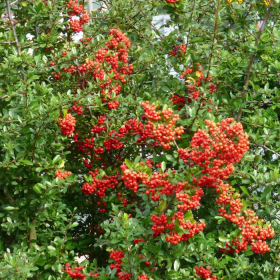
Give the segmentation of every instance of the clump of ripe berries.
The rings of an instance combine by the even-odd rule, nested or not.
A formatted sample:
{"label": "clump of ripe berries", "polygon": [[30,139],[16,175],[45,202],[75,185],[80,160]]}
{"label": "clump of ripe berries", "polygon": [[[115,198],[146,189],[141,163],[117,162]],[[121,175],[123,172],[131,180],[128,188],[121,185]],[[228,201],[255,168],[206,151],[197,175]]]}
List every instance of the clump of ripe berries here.
{"label": "clump of ripe berries", "polygon": [[179,110],[185,106],[186,102],[186,101],[184,96],[177,95],[179,94],[175,94],[171,96],[170,99],[173,105],[177,105],[178,106],[177,109]]}
{"label": "clump of ripe berries", "polygon": [[154,139],[154,146],[158,146],[159,144],[165,149],[170,149],[171,147],[170,143],[177,139],[180,139],[182,134],[185,132],[183,126],[175,127],[176,123],[179,118],[179,115],[173,113],[173,110],[170,108],[165,109],[160,112],[156,110],[156,104],[151,104],[147,101],[140,105],[144,108],[145,114],[144,112],[143,118],[148,120],[146,124],[141,132],[140,137],[136,142],[144,142],[149,139]]}
{"label": "clump of ripe berries", "polygon": [[226,248],[220,250],[223,252],[234,252],[238,253],[247,249],[249,243],[251,246],[251,250],[256,253],[259,254],[259,253],[263,254],[271,250],[270,249],[267,244],[264,240],[274,237],[274,231],[268,226],[263,227],[258,224],[259,220],[254,211],[247,209],[242,209],[244,208],[239,194],[235,193],[234,189],[230,185],[220,182],[219,187],[217,187],[216,192],[220,195],[216,202],[222,206],[219,210],[220,215],[225,218],[229,221],[237,225],[241,231],[239,237],[226,243]]}
{"label": "clump of ripe berries", "polygon": [[[184,212],[180,211],[176,213],[175,213],[174,217],[170,218],[175,222],[177,219],[179,220],[179,224],[182,229],[187,230],[188,233],[179,234],[174,230],[169,232],[169,233],[166,237],[166,241],[174,245],[188,240],[201,231],[205,228],[206,224],[203,222],[197,223],[199,222],[194,223],[185,221],[184,214]],[[174,222],[174,227],[175,225],[176,224]]]}
{"label": "clump of ripe berries", "polygon": [[[110,39],[105,43],[106,47],[101,47],[96,53],[93,59],[88,60],[78,66],[74,65],[70,65],[69,67],[63,67],[63,71],[71,74],[75,76],[80,80],[81,76],[87,78],[83,80],[83,86],[79,87],[82,88],[86,86],[88,80],[92,79],[97,83],[100,88],[101,98],[102,102],[107,104],[107,109],[112,110],[118,108],[120,102],[116,99],[122,88],[122,84],[127,83],[126,75],[130,75],[133,70],[133,65],[128,63],[128,51],[131,45],[130,41],[127,36],[117,29],[111,29],[109,32]],[[80,31],[81,27],[79,22],[80,20],[74,19],[69,22],[75,31]],[[61,77],[61,73],[55,75],[55,78],[60,79]],[[89,40],[86,40],[86,44],[88,44]]]}
{"label": "clump of ripe berries", "polygon": [[70,108],[68,110],[69,112],[73,112],[77,114],[78,115],[82,115],[83,113],[82,105],[77,105],[77,102],[74,102],[74,105]]}
{"label": "clump of ripe berries", "polygon": [[[251,249],[254,253],[259,254],[265,254],[265,253],[270,251],[270,249],[267,244],[267,243],[261,240],[258,240],[258,241],[251,243],[252,247],[252,249]],[[271,239],[274,236],[270,236]]]}
{"label": "clump of ripe berries", "polygon": [[178,150],[179,156],[184,162],[186,164],[189,157],[190,156],[188,150],[186,149],[179,148]]}
{"label": "clump of ripe berries", "polygon": [[[71,12],[70,15],[70,25],[74,33],[79,33],[77,32],[83,31],[83,25],[84,23],[88,23],[90,18],[89,15],[82,5],[77,4],[80,2],[77,0],[70,0],[67,5]],[[75,16],[77,18],[72,18]]]}
{"label": "clump of ripe berries", "polygon": [[143,273],[142,275],[138,276],[138,280],[149,280],[149,278]]}
{"label": "clump of ripe berries", "polygon": [[181,44],[183,45],[174,45],[172,51],[171,49],[170,53],[172,56],[176,56],[178,53],[180,57],[181,56],[183,55],[181,54],[186,52],[186,44]]}
{"label": "clump of ripe berries", "polygon": [[180,0],[166,0],[166,2],[175,4],[176,3]]}
{"label": "clump of ripe berries", "polygon": [[117,275],[120,280],[129,280],[131,279],[131,275],[129,273],[121,271],[122,267],[123,257],[124,259],[124,254],[122,250],[111,250],[110,254],[109,259],[113,260],[113,263],[110,264],[110,270],[117,269]]}
{"label": "clump of ripe berries", "polygon": [[133,242],[134,244],[138,244],[140,242],[144,242],[147,240],[140,238],[136,238],[138,239],[134,239]]}
{"label": "clump of ripe berries", "polygon": [[64,179],[72,174],[71,172],[67,171],[65,171],[59,170],[55,172],[55,177],[60,179]]}
{"label": "clump of ripe berries", "polygon": [[136,193],[137,191],[138,193],[139,184],[142,183],[146,183],[147,178],[148,180],[148,176],[146,173],[142,172],[136,172],[128,169],[126,165],[125,164],[121,166],[121,168],[123,173],[122,180],[124,181],[124,185],[128,188],[132,190]]}
{"label": "clump of ripe berries", "polygon": [[[177,209],[173,217],[167,217],[165,213],[158,215],[152,215],[151,219],[154,223],[152,227],[154,238],[162,234],[166,234],[166,241],[172,244],[176,244],[180,242],[185,241],[197,234],[198,232],[202,231],[205,226],[204,222],[198,223],[194,223],[184,220],[184,214],[191,209],[195,209],[199,206],[199,202],[204,191],[200,188],[196,188],[191,194],[190,188],[188,187],[186,182],[180,182],[176,184],[171,184],[169,180],[170,175],[167,173],[161,173],[155,172],[149,176],[144,172],[129,169],[124,163],[121,167],[123,175],[122,178],[126,187],[137,193],[141,183],[142,188],[146,195],[151,195],[151,199],[154,201],[158,201],[163,195],[167,197],[171,196],[175,194]],[[189,233],[178,234],[174,230],[177,219],[179,222],[179,226]],[[138,239],[136,241],[138,244]]]}
{"label": "clump of ripe berries", "polygon": [[82,280],[86,279],[86,278],[85,274],[81,273],[81,269],[82,271],[83,267],[74,267],[74,269],[73,271],[69,263],[66,263],[66,268],[62,270],[62,272],[66,272],[70,278],[75,279]]}
{"label": "clump of ripe berries", "polygon": [[211,76],[205,77],[202,65],[201,67],[199,62],[197,64],[188,68],[181,74],[180,78],[185,80],[187,84],[188,93],[191,100],[196,100],[204,95],[200,88],[204,85],[207,85],[206,89],[207,88],[210,94],[216,91],[216,85],[212,83],[208,83],[210,82],[212,78]]}
{"label": "clump of ripe berries", "polygon": [[70,114],[66,114],[66,115],[63,119],[59,119],[57,120],[61,123],[58,124],[61,126],[61,133],[68,136],[72,134],[74,132],[76,123],[76,119]]}
{"label": "clump of ripe berries", "polygon": [[84,184],[82,188],[82,190],[84,193],[85,194],[91,194],[96,193],[99,198],[102,199],[103,199],[106,193],[106,190],[109,188],[114,189],[118,183],[117,178],[117,176],[108,176],[106,175],[99,179],[97,177],[99,173],[99,172],[96,168],[94,172],[90,171],[89,172],[89,173],[92,177],[93,181],[91,184],[87,183]]}
{"label": "clump of ripe berries", "polygon": [[217,278],[216,276],[212,276],[211,278],[212,272],[211,274],[210,269],[208,266],[207,268],[201,267],[195,267],[196,274],[201,278],[203,279],[216,280]]}
{"label": "clump of ripe berries", "polygon": [[191,143],[192,150],[188,158],[195,164],[201,168],[202,176],[193,178],[193,183],[201,187],[208,187],[215,188],[219,196],[216,202],[222,206],[219,209],[220,215],[239,227],[240,231],[240,236],[226,243],[226,248],[220,250],[224,252],[234,252],[238,253],[247,249],[248,245],[252,245],[251,250],[257,253],[264,253],[270,250],[265,240],[274,236],[274,232],[270,226],[262,226],[258,224],[259,220],[254,211],[247,209],[243,204],[239,194],[235,192],[234,188],[227,184],[223,183],[223,180],[227,179],[234,170],[233,164],[239,162],[249,148],[248,136],[244,134],[242,125],[235,122],[231,117],[216,124],[212,121],[206,120],[208,131],[199,130],[193,137]]}
{"label": "clump of ripe berries", "polygon": [[[111,259],[117,264],[121,264],[123,262],[122,259],[123,257],[124,259],[124,254],[122,250],[111,250],[110,254],[109,259]],[[120,270],[121,267],[117,267],[117,270]],[[112,267],[111,269],[113,269]]]}
{"label": "clump of ripe berries", "polygon": [[[106,150],[102,147],[96,147],[95,149],[95,142],[96,138],[90,135],[87,137],[85,136],[86,134],[84,130],[82,133],[78,132],[73,135],[73,139],[76,144],[76,149],[80,152],[84,154],[91,155],[91,154],[95,157],[93,158],[97,160],[103,159],[99,156],[102,155],[105,151]],[[106,119],[106,117],[101,115],[98,119],[97,124],[93,126],[90,130],[90,132],[96,135],[107,131],[107,127],[103,125]],[[109,140],[105,140],[103,144],[104,147],[108,148],[109,151],[113,148],[117,148],[115,147],[121,148],[114,142],[115,145],[110,145],[112,144]],[[90,162],[86,157],[84,161],[86,169],[87,168],[92,168],[92,162]],[[94,149],[94,153],[92,154],[92,149]]]}
{"label": "clump of ripe berries", "polygon": [[242,125],[239,123],[235,123],[234,119],[228,118],[219,123],[216,124],[212,121],[206,120],[205,122],[209,131],[198,130],[192,138],[191,145],[192,150],[190,154],[190,160],[195,164],[201,167],[203,176],[197,181],[200,186],[216,187],[215,182],[219,179],[227,179],[234,170],[233,163],[239,162],[249,147],[248,135],[244,134]]}

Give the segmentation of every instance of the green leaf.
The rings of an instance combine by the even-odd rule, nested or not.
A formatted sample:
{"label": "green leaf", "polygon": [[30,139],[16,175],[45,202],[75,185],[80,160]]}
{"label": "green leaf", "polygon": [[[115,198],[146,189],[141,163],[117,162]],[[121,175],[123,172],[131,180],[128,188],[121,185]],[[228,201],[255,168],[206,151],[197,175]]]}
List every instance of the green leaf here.
{"label": "green leaf", "polygon": [[47,246],[47,247],[49,251],[53,251],[56,250],[55,247],[51,246]]}
{"label": "green leaf", "polygon": [[46,188],[46,186],[42,185],[44,184],[38,183],[32,188],[38,193],[41,194],[43,189],[44,191]]}
{"label": "green leaf", "polygon": [[164,160],[161,164],[161,168],[163,172],[166,170],[166,163]]}
{"label": "green leaf", "polygon": [[4,209],[9,211],[13,210],[17,210],[20,208],[9,206],[5,207]]}
{"label": "green leaf", "polygon": [[269,199],[270,194],[273,188],[273,186],[270,186],[266,187],[262,194],[261,199],[261,200],[265,200]]}
{"label": "green leaf", "polygon": [[255,158],[255,163],[257,163],[261,162],[262,158],[262,155],[256,155]]}
{"label": "green leaf", "polygon": [[223,243],[231,241],[226,237],[224,236],[219,236],[218,240],[219,238],[219,241],[223,242]]}
{"label": "green leaf", "polygon": [[77,222],[73,222],[75,223],[71,224],[70,228],[73,228],[78,226],[80,224]]}
{"label": "green leaf", "polygon": [[52,161],[53,165],[54,164],[59,161],[60,157],[61,159],[60,155],[56,155],[54,159]]}
{"label": "green leaf", "polygon": [[132,168],[132,164],[133,164],[130,160],[126,159],[125,158],[125,163],[130,170]]}
{"label": "green leaf", "polygon": [[64,168],[65,164],[65,161],[64,160],[60,160],[59,163],[58,168]]}
{"label": "green leaf", "polygon": [[250,195],[247,188],[244,186],[240,186],[240,188],[243,192],[245,194],[248,196],[250,196]]}
{"label": "green leaf", "polygon": [[42,193],[41,188],[37,185],[36,184],[33,188],[35,192],[38,192],[36,193],[41,194]]}
{"label": "green leaf", "polygon": [[188,210],[184,215],[185,220],[193,222],[194,221],[193,214],[191,210]]}
{"label": "green leaf", "polygon": [[174,270],[177,271],[179,270],[180,266],[180,261],[179,260],[175,260],[174,263]]}
{"label": "green leaf", "polygon": [[33,163],[29,160],[25,159],[22,159],[21,162],[26,165],[33,165]]}
{"label": "green leaf", "polygon": [[161,213],[165,208],[167,203],[166,200],[163,200],[159,206],[158,208]]}
{"label": "green leaf", "polygon": [[174,160],[173,156],[170,155],[166,155],[166,159],[171,162],[174,162],[175,158]]}

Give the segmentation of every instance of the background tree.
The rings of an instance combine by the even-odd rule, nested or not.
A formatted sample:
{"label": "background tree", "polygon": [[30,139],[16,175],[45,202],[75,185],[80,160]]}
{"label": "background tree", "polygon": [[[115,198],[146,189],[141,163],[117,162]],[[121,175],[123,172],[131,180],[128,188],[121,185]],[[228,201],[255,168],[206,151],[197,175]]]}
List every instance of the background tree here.
{"label": "background tree", "polygon": [[[279,28],[279,1],[198,1],[170,0],[102,1],[102,7],[90,15],[84,10],[85,3],[74,1],[6,1],[0,4],[1,17],[0,32],[0,120],[1,136],[0,157],[1,247],[0,279],[110,279],[195,279],[199,277],[215,279],[279,279],[279,109],[279,75],[280,71]],[[153,18],[166,13],[170,18],[164,26],[159,27]],[[75,267],[75,256],[86,256],[85,268]],[[82,41],[73,39],[83,30]],[[254,210],[260,220],[256,221],[249,209]],[[169,28],[169,33],[160,32],[164,28]],[[240,223],[243,217],[249,223]]]}

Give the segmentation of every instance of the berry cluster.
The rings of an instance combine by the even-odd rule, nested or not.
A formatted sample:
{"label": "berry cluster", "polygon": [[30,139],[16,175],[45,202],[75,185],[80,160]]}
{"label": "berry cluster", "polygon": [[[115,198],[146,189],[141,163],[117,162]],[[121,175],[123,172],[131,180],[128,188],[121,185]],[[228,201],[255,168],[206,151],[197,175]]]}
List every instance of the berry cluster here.
{"label": "berry cluster", "polygon": [[[136,142],[142,144],[147,143],[147,140],[152,140],[154,141],[149,143],[149,146],[158,146],[159,144],[164,148],[169,150],[171,146],[170,143],[176,139],[180,139],[180,135],[184,132],[183,126],[177,127],[175,126],[179,116],[174,114],[170,107],[161,111],[157,111],[155,104],[149,104],[149,101],[142,104],[145,111],[142,122],[132,119],[128,121],[117,131],[113,130],[107,133],[107,128],[104,124],[106,117],[104,116],[100,116],[96,125],[91,128],[91,133],[99,134],[106,131],[108,139],[102,142],[103,147],[98,147],[94,149],[94,159],[98,160],[102,159],[101,155],[106,151],[110,152],[121,149],[124,145],[122,141],[123,138],[127,138],[130,134],[133,136],[138,135],[140,136]],[[78,132],[74,134],[73,138],[76,143],[76,149],[83,153],[91,155],[91,151],[95,146],[95,139],[93,136],[83,139],[85,137]],[[84,160],[86,168],[92,168],[92,162],[89,163],[88,159]]]}
{"label": "berry cluster", "polygon": [[186,165],[187,162],[188,157],[189,159],[189,154],[188,149],[184,149],[180,148],[178,150],[179,157],[183,160]]}
{"label": "berry cluster", "polygon": [[80,2],[77,0],[69,0],[69,3],[68,1],[67,6],[70,10],[70,25],[74,33],[79,33],[77,32],[83,31],[83,24],[88,23],[90,18],[89,15],[82,5],[77,4]]}
{"label": "berry cluster", "polygon": [[72,174],[71,172],[59,170],[55,172],[55,177],[60,179],[64,179]]}
{"label": "berry cluster", "polygon": [[[87,58],[86,61],[77,66],[77,65],[62,66],[62,63],[56,65],[57,56],[50,62],[50,66],[56,66],[61,65],[59,70],[53,71],[51,72],[56,80],[60,80],[62,78],[63,72],[69,73],[78,80],[80,89],[88,88],[88,82],[92,79],[97,83],[100,90],[102,103],[106,103],[108,109],[111,110],[118,108],[120,102],[116,99],[122,88],[122,84],[126,83],[126,76],[131,74],[133,70],[133,65],[128,63],[128,51],[131,45],[129,39],[120,31],[116,29],[111,29],[109,32],[110,39],[105,43],[106,46],[98,49],[92,59]],[[76,32],[79,29],[81,18],[79,20],[75,19],[71,20],[70,23]],[[82,114],[82,108],[74,104],[72,110],[76,111],[78,114]],[[79,8],[74,9],[75,6],[71,0],[69,6],[76,11],[81,11],[82,4],[77,7]],[[63,64],[67,63],[69,62],[63,58],[68,54],[64,52],[62,54]],[[83,44],[89,44],[92,38],[86,38],[85,43],[82,39]]]}
{"label": "berry cluster", "polygon": [[80,73],[84,73],[89,72],[92,77],[96,80],[94,81],[100,80],[100,86],[101,90],[102,102],[106,103],[109,110],[116,109],[119,105],[119,101],[115,100],[122,87],[120,83],[126,83],[125,75],[131,74],[133,70],[133,65],[128,63],[128,50],[131,44],[128,38],[120,31],[116,29],[110,29],[109,34],[113,38],[104,44],[108,47],[104,47],[98,50],[95,56],[95,60],[89,60],[84,64],[80,65],[77,69]]}
{"label": "berry cluster", "polygon": [[[77,132],[73,135],[73,139],[76,144],[76,149],[80,152],[84,154],[88,154],[91,155],[91,151],[95,146],[95,137],[91,136],[85,138],[84,135],[85,135],[85,131],[84,130],[81,134]],[[106,126],[102,126],[106,119],[103,115],[98,118],[97,124],[93,126],[90,130],[93,133],[97,135],[107,130]],[[94,157],[97,159],[102,159],[98,156],[101,155],[104,151],[103,147],[99,147],[94,150],[95,152]],[[85,167],[90,168],[92,167],[92,164],[88,163],[88,159],[85,159]]]}
{"label": "berry cluster", "polygon": [[[142,104],[145,112],[141,122],[135,119],[128,120],[118,131],[113,130],[108,133],[106,124],[105,126],[106,117],[103,115],[99,117],[96,124],[89,131],[96,136],[91,135],[87,135],[85,131],[77,132],[73,135],[73,139],[76,144],[76,150],[83,154],[91,156],[91,161],[87,158],[84,159],[84,163],[85,167],[91,169],[93,166],[93,160],[102,160],[102,156],[105,151],[110,152],[121,149],[124,145],[122,139],[126,139],[129,135],[134,136],[138,135],[140,136],[136,142],[143,144],[150,140],[148,146],[156,146],[160,145],[166,149],[171,149],[171,144],[175,139],[179,139],[184,130],[182,126],[176,128],[176,123],[179,117],[178,115],[173,114],[173,110],[169,108],[160,111],[156,110],[156,105],[146,102]],[[69,135],[74,131],[73,122],[70,122],[71,119],[75,120],[76,119],[69,114],[67,116],[61,123],[63,133]],[[96,141],[97,135],[102,133],[106,133],[105,140],[96,146]],[[73,105],[76,106],[73,110],[79,110],[77,105]],[[88,184],[85,188],[88,189]]]}
{"label": "berry cluster", "polygon": [[149,280],[149,278],[143,273],[142,275],[138,276],[138,280]]}
{"label": "berry cluster", "polygon": [[174,45],[172,51],[171,49],[170,53],[172,56],[176,56],[178,53],[180,57],[181,55],[182,57],[182,53],[183,55],[186,51],[186,44],[181,44],[183,45]]}
{"label": "berry cluster", "polygon": [[[113,138],[111,139],[105,140],[103,144],[107,151],[110,151],[114,149],[117,150],[122,148],[123,147],[123,143],[122,143],[118,140]],[[110,133],[109,136],[111,136]]]}
{"label": "berry cluster", "polygon": [[124,259],[124,254],[122,250],[115,250],[117,251],[111,250],[110,254],[109,259],[112,259],[113,260],[115,264],[111,264],[110,267],[112,269],[116,268],[118,272],[121,271],[122,265],[121,266],[122,260],[123,257]]}
{"label": "berry cluster", "polygon": [[[174,195],[176,199],[176,207],[174,217],[167,217],[163,212],[160,216],[152,215],[151,219],[154,223],[152,227],[153,232],[153,239],[162,234],[166,234],[166,241],[172,244],[176,244],[180,242],[185,241],[192,237],[200,231],[202,231],[205,226],[204,222],[198,223],[194,223],[186,221],[185,222],[184,215],[189,209],[195,209],[199,206],[199,202],[203,193],[203,189],[194,187],[190,188],[186,182],[180,182],[176,184],[170,184],[170,175],[166,173],[153,172],[149,177],[147,173],[129,169],[124,163],[121,167],[123,175],[122,178],[126,187],[138,193],[140,183],[146,195],[151,195],[151,199],[154,201],[159,201],[161,197],[165,196],[169,197]],[[188,233],[179,234],[174,230],[176,223],[178,220],[180,228],[187,231]]]}
{"label": "berry cluster", "polygon": [[123,175],[121,177],[123,181],[125,186],[130,189],[134,192],[138,192],[139,185],[140,183],[144,184],[146,183],[148,179],[148,175],[146,173],[142,172],[138,172],[128,169],[126,165],[124,163],[121,167]]}
{"label": "berry cluster", "polygon": [[121,271],[122,267],[123,257],[124,259],[124,254],[122,250],[115,250],[117,251],[111,250],[109,258],[113,260],[113,263],[110,264],[110,269],[112,270],[116,268],[117,270],[117,275],[120,280],[129,280],[131,279],[131,275],[129,273]]}
{"label": "berry cluster", "polygon": [[117,186],[118,182],[117,180],[117,176],[108,176],[106,175],[99,179],[96,177],[99,175],[99,171],[96,169],[93,171],[95,172],[89,171],[89,173],[92,177],[93,181],[91,184],[87,183],[84,184],[81,190],[83,191],[85,195],[94,193],[102,200],[104,197],[108,188],[113,189]]}
{"label": "berry cluster", "polygon": [[173,105],[177,105],[178,106],[177,109],[179,110],[185,106],[186,102],[186,101],[185,97],[181,96],[177,94],[175,94],[171,96],[170,99]]}
{"label": "berry cluster", "polygon": [[177,219],[178,219],[180,228],[187,231],[187,233],[179,234],[174,230],[169,232],[169,235],[166,236],[166,241],[174,245],[188,240],[201,231],[205,228],[206,224],[203,222],[197,223],[196,221],[195,223],[191,222],[186,222],[184,216],[184,212],[180,211],[180,212],[175,213],[174,217],[170,217],[172,218],[170,219],[174,221],[174,227]]}
{"label": "berry cluster", "polygon": [[62,119],[59,118],[58,121],[61,123],[59,124],[61,127],[61,133],[68,136],[72,134],[73,133],[75,129],[76,121],[75,117],[74,117],[70,114],[66,114],[66,116]]}
{"label": "berry cluster", "polygon": [[74,102],[74,105],[70,108],[68,110],[69,112],[73,112],[77,114],[78,115],[82,115],[83,113],[82,105],[77,105],[77,102]]}
{"label": "berry cluster", "polygon": [[196,180],[199,186],[214,187],[215,189],[217,179],[223,180],[228,178],[229,176],[234,170],[233,164],[239,162],[249,147],[248,136],[244,134],[242,124],[234,122],[234,119],[228,118],[219,123],[215,124],[213,121],[205,120],[209,132],[199,129],[194,135],[191,142],[191,146],[192,150],[190,154],[190,160],[195,164],[202,168],[201,173],[204,174],[200,179]]}
{"label": "berry cluster", "polygon": [[133,242],[134,244],[138,244],[140,242],[146,242],[146,240],[141,238],[136,238],[138,239],[134,239]]}
{"label": "berry cluster", "polygon": [[[109,176],[105,175],[101,178],[100,179],[96,178],[101,175],[99,175],[99,172],[96,168],[94,172],[90,171],[89,172],[93,179],[93,181],[90,185],[90,183],[85,183],[81,189],[84,193],[84,195],[95,194],[98,196],[100,200],[103,200],[106,194],[106,190],[109,189],[115,189],[118,183],[117,178],[117,176]],[[97,205],[101,207],[103,206],[105,208],[100,208],[98,212],[102,213],[106,212],[106,202],[102,201],[103,202],[97,201]]]}
{"label": "berry cluster", "polygon": [[247,249],[248,243],[252,246],[251,250],[256,253],[261,253],[263,254],[271,250],[270,249],[264,240],[274,237],[274,232],[270,226],[261,226],[264,220],[259,220],[254,211],[248,209],[244,209],[241,199],[239,194],[235,193],[234,189],[230,185],[220,182],[219,188],[215,190],[219,194],[219,198],[215,201],[222,206],[219,210],[220,215],[225,218],[229,221],[235,224],[240,228],[241,232],[239,237],[231,241],[231,245],[228,241],[226,244],[226,249],[220,249],[224,252],[234,252],[238,253]]}
{"label": "berry cluster", "polygon": [[195,267],[196,274],[201,278],[203,279],[216,280],[217,278],[216,276],[212,276],[211,278],[212,272],[211,274],[210,269],[208,266],[207,268],[201,267]]}
{"label": "berry cluster", "polygon": [[182,211],[187,211],[191,209],[198,209],[196,208],[200,205],[199,201],[201,200],[201,197],[204,193],[202,189],[203,188],[198,188],[194,190],[196,192],[191,196],[189,195],[185,192],[178,192],[176,193],[176,197],[178,201],[183,202],[176,207]]}
{"label": "berry cluster", "polygon": [[164,234],[166,230],[171,230],[174,228],[175,224],[173,223],[168,223],[168,221],[167,217],[164,213],[159,216],[153,215],[152,215],[151,219],[154,223],[153,227],[152,225],[153,234],[153,238],[154,238],[162,234],[163,232]]}
{"label": "berry cluster", "polygon": [[[164,213],[160,216],[152,215],[151,220],[155,223],[152,227],[153,232],[153,238],[155,238],[161,234],[165,233],[167,234],[165,237],[166,241],[173,245],[177,244],[181,242],[186,241],[198,233],[198,232],[203,231],[204,227],[206,226],[204,222],[199,223],[185,222],[184,216],[184,212],[177,212],[174,216],[169,219],[169,223],[167,217]],[[179,234],[174,230],[176,223],[176,219],[177,221],[178,219],[180,228],[184,230],[187,230],[188,233]]]}
{"label": "berry cluster", "polygon": [[70,278],[81,280],[87,279],[86,278],[85,274],[84,274],[80,272],[83,268],[84,267],[74,267],[74,269],[73,271],[69,263],[66,263],[66,268],[61,270],[63,271],[61,272],[66,272]]}
{"label": "berry cluster", "polygon": [[184,133],[184,129],[182,126],[178,127],[175,127],[176,123],[179,118],[179,115],[173,114],[173,110],[170,108],[165,109],[160,112],[156,111],[156,104],[151,104],[147,101],[141,104],[143,107],[145,112],[143,118],[148,119],[147,123],[143,128],[141,132],[140,137],[137,141],[139,143],[146,143],[147,138],[155,140],[153,146],[158,146],[159,144],[165,149],[170,149],[171,147],[170,142],[172,142],[176,139],[180,139],[181,135]]}
{"label": "berry cluster", "polygon": [[[205,77],[202,65],[201,67],[199,62],[197,64],[188,68],[181,74],[180,78],[185,80],[187,84],[188,96],[191,100],[196,100],[204,95],[200,88],[204,85],[207,85],[206,89],[207,88],[210,94],[216,91],[216,85],[212,83],[210,83],[212,77],[211,76]],[[180,104],[179,101],[178,97],[174,96],[175,97],[171,96],[174,105],[176,104]],[[180,103],[183,103],[183,99],[182,102]]]}
{"label": "berry cluster", "polygon": [[274,232],[270,226],[261,226],[262,223],[256,215],[254,211],[247,209],[240,198],[240,195],[228,184],[223,183],[223,180],[228,179],[229,175],[234,171],[234,163],[239,162],[248,149],[249,145],[248,136],[244,134],[242,124],[234,122],[233,118],[228,118],[216,124],[212,121],[206,120],[208,131],[198,130],[192,139],[191,144],[192,150],[189,155],[189,159],[192,161],[190,165],[195,164],[200,167],[203,175],[199,178],[193,177],[193,183],[201,187],[207,187],[216,188],[216,193],[220,195],[216,201],[220,206],[219,211],[220,215],[239,227],[241,232],[239,237],[226,243],[226,248],[220,250],[224,252],[234,252],[238,253],[247,249],[249,243],[252,247],[252,251],[256,253],[264,253],[270,250],[265,240],[274,236]]}
{"label": "berry cluster", "polygon": [[[251,243],[252,247],[251,249],[254,253],[259,254],[264,254],[269,251],[270,251],[270,249],[266,242],[262,241],[263,240],[259,240],[255,242],[253,242]],[[275,235],[272,235],[268,238],[271,238]]]}
{"label": "berry cluster", "polygon": [[[105,150],[110,151],[114,149],[119,149],[123,147],[123,144],[119,141],[115,135],[119,136],[119,134],[112,131],[106,136],[110,138],[103,141],[103,143],[99,141],[99,145],[103,145],[96,148],[96,144],[95,142],[98,138],[98,134],[100,134],[107,131],[107,127],[104,124],[106,117],[102,115],[98,119],[96,124],[90,130],[90,135],[87,135],[85,131],[82,131],[82,133],[77,132],[73,135],[73,139],[76,144],[76,150],[80,153],[90,156],[91,160],[87,158],[84,159],[84,163],[85,167],[91,169],[93,166],[93,161],[102,160],[101,154],[104,154]],[[91,135],[94,134],[94,136]]]}

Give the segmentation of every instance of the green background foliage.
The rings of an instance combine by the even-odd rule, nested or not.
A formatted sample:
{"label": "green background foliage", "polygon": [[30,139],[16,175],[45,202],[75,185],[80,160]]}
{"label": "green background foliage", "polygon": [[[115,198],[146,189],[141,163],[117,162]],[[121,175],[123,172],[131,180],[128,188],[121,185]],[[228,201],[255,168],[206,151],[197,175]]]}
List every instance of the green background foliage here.
{"label": "green background foliage", "polygon": [[[77,256],[86,256],[87,260],[83,262],[85,274],[99,268],[101,275],[100,279],[116,279],[115,272],[108,268],[109,248],[127,250],[131,246],[129,263],[125,260],[122,266],[131,268],[134,279],[147,269],[137,257],[140,251],[157,269],[152,279],[195,279],[194,266],[209,266],[219,279],[280,279],[279,219],[280,203],[279,172],[280,154],[280,41],[279,0],[273,1],[268,7],[261,1],[246,1],[242,4],[228,4],[225,0],[193,1],[181,0],[176,4],[168,4],[164,1],[142,0],[126,1],[112,0],[100,1],[107,9],[99,9],[91,13],[91,23],[84,25],[84,37],[94,37],[89,45],[84,45],[71,39],[66,5],[67,1],[26,1],[5,1],[0,3],[0,117],[0,279],[68,279],[61,271],[67,262],[75,266]],[[202,90],[205,94],[201,99],[187,103],[178,113],[183,117],[177,122],[187,130],[178,145],[183,148],[188,147],[192,137],[199,128],[205,128],[204,119],[219,121],[230,116],[242,123],[244,130],[249,136],[250,148],[228,181],[242,196],[246,205],[254,209],[259,217],[269,222],[275,230],[275,236],[269,243],[272,251],[263,255],[256,255],[249,250],[239,254],[226,255],[219,251],[220,245],[236,236],[235,227],[219,216],[213,190],[207,188],[200,208],[192,212],[194,217],[206,221],[206,229],[188,241],[174,246],[166,243],[164,238],[156,243],[152,238],[142,247],[133,245],[133,240],[152,233],[150,226],[150,217],[157,205],[145,200],[144,194],[140,203],[132,203],[128,209],[136,206],[136,214],[132,219],[128,218],[127,210],[116,204],[114,195],[108,195],[107,202],[109,209],[106,213],[99,213],[96,196],[84,196],[81,189],[87,169],[81,163],[83,157],[74,151],[71,141],[60,133],[58,121],[75,101],[85,108],[84,124],[95,125],[98,115],[107,113],[111,130],[120,128],[128,119],[141,117],[143,111],[139,103],[147,100],[162,106],[166,105],[176,110],[169,98],[174,94],[187,95],[185,82],[178,78],[184,70],[195,63],[201,64],[217,86],[217,91],[210,96],[202,85]],[[134,71],[127,79],[118,98],[120,105],[116,110],[109,111],[101,101],[99,85],[92,79],[86,88],[75,91],[80,83],[80,78],[66,74],[59,80],[54,79],[52,73],[72,64],[77,65],[92,57],[108,37],[108,31],[113,28],[119,29],[130,38],[129,62],[133,63]],[[120,155],[133,165],[141,160],[136,157],[151,158],[157,163],[166,162],[166,168],[173,168],[179,171],[184,169],[174,145],[169,151],[146,146],[133,145],[135,139],[128,138]],[[174,57],[169,53],[173,46],[186,43],[187,49],[184,55]],[[109,164],[105,174],[113,174],[118,166],[114,154],[106,158]],[[71,170],[72,174],[65,181],[54,178],[57,169]],[[152,18],[162,14],[170,15],[169,19],[159,27]],[[9,24],[7,5],[10,6],[14,24]],[[182,179],[191,171],[182,172],[176,180]],[[212,103],[208,107],[203,105],[211,96]],[[104,234],[94,230],[98,225],[103,229]],[[121,190],[131,198],[131,194],[120,185]],[[258,28],[259,21],[264,21],[263,28]],[[61,56],[62,51],[68,52],[66,57]],[[50,67],[50,62],[55,60],[56,64]]]}

